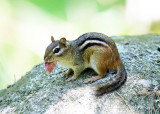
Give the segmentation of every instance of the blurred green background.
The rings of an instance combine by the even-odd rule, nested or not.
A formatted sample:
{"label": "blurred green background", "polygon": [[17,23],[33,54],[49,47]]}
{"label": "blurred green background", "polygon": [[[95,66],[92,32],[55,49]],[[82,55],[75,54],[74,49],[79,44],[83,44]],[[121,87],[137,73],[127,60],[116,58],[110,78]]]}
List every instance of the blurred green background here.
{"label": "blurred green background", "polygon": [[82,34],[88,32],[101,32],[107,34],[108,36],[117,35],[132,35],[147,34],[151,33],[160,34],[160,0],[0,0],[0,89],[6,88],[9,85],[15,82],[35,65],[43,62],[43,55],[46,47],[50,42],[50,36],[53,35],[57,40],[61,37],[65,37],[69,40],[75,39]]}

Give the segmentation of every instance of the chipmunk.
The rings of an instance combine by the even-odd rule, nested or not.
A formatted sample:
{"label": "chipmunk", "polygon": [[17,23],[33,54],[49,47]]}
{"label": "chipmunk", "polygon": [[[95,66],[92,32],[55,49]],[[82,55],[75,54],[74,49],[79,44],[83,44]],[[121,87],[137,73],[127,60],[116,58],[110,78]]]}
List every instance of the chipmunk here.
{"label": "chipmunk", "polygon": [[55,41],[53,37],[51,37],[51,39],[52,43],[47,47],[45,52],[44,59],[45,63],[46,71],[50,73],[53,69],[57,61],[59,65],[61,65],[69,69],[64,73],[62,77],[68,76],[69,75],[73,72],[74,73],[72,77],[69,78],[65,81],[72,81],[77,79],[77,78],[81,73],[83,71],[87,68],[91,68],[99,75],[87,79],[86,78],[85,83],[90,83],[102,78],[106,76],[106,73],[108,69],[112,69],[117,70],[117,73],[115,77],[107,82],[103,84],[98,86],[96,90],[96,95],[99,96],[105,93],[113,91],[117,89],[122,86],[125,82],[127,78],[127,74],[123,63],[121,59],[116,46],[113,40],[107,36],[101,33],[91,32],[92,33],[87,33],[82,35],[77,39],[73,41],[67,41],[66,38],[62,38],[58,41]]}

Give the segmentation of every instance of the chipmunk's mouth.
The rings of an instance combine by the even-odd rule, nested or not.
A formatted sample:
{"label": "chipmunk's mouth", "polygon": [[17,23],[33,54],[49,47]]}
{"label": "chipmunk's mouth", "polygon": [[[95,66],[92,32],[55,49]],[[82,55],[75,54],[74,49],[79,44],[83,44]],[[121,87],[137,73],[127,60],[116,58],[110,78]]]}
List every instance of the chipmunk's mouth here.
{"label": "chipmunk's mouth", "polygon": [[54,68],[55,67],[57,62],[56,61],[50,62],[45,61],[45,69],[47,73],[51,73]]}

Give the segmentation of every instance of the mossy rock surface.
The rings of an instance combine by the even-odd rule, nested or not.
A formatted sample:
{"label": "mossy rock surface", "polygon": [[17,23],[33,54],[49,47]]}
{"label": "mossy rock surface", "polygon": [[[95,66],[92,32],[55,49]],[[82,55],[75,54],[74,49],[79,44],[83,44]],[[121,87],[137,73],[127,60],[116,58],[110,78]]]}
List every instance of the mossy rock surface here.
{"label": "mossy rock surface", "polygon": [[[122,59],[125,65],[128,76],[127,82],[118,90],[100,97],[95,97],[94,93],[94,89],[98,84],[103,83],[113,76],[113,74],[108,74],[108,77],[102,79],[90,84],[84,84],[83,81],[87,78],[97,74],[91,70],[87,70],[81,74],[77,80],[72,82],[65,82],[66,78],[61,78],[62,74],[66,69],[58,66],[57,65],[51,74],[47,74],[44,69],[44,63],[37,65],[30,71],[25,74],[22,78],[12,85],[8,86],[8,88],[0,91],[0,113],[4,114],[8,113],[23,114],[52,114],[69,114],[73,113],[78,114],[126,114],[134,113],[132,114],[140,113],[144,114],[149,113],[160,113],[160,92],[160,74],[160,35],[145,35],[141,36],[114,36],[112,37],[115,41]],[[153,93],[157,92],[157,94]]]}

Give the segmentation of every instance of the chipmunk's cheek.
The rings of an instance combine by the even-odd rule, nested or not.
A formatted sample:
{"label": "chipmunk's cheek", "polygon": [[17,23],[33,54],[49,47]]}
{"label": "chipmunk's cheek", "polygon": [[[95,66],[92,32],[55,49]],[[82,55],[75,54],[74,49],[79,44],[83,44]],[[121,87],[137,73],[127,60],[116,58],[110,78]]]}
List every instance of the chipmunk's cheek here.
{"label": "chipmunk's cheek", "polygon": [[45,62],[45,69],[47,73],[51,73],[54,68],[55,67],[57,62]]}

